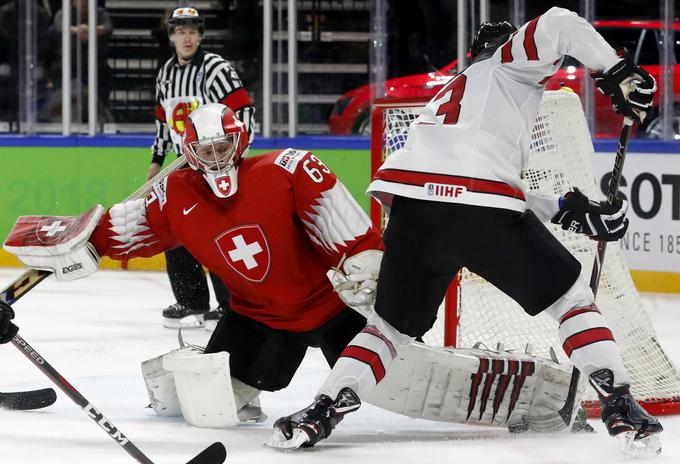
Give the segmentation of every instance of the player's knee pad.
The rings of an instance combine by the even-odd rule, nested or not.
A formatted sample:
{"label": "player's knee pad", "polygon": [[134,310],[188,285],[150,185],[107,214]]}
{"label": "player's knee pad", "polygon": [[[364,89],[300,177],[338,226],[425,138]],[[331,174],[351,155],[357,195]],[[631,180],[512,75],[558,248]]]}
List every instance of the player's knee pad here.
{"label": "player's knee pad", "polygon": [[573,285],[559,298],[544,311],[557,321],[560,321],[563,316],[573,308],[591,306],[594,302],[594,296],[592,291],[582,276],[579,276]]}

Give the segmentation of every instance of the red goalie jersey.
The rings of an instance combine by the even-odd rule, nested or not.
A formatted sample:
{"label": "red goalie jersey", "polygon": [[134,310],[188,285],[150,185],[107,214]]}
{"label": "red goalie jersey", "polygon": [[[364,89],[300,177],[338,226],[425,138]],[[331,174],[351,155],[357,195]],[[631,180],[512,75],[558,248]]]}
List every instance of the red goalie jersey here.
{"label": "red goalie jersey", "polygon": [[329,268],[338,265],[342,259],[368,249],[382,248],[380,235],[358,204],[330,170],[311,152],[289,149],[243,160],[239,167],[239,189],[230,198],[217,198],[198,172],[188,169],[175,171],[155,186],[148,198],[114,205],[101,220],[90,240],[101,255],[119,259],[151,256],[182,244],[202,263],[221,278],[231,291],[231,309],[276,329],[291,331],[307,331],[319,327],[345,308],[326,277]]}

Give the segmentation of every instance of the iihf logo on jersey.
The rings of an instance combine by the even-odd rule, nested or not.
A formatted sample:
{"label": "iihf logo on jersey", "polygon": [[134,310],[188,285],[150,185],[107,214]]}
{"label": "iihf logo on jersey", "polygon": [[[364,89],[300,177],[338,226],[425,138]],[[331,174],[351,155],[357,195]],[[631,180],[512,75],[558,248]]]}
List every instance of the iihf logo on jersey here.
{"label": "iihf logo on jersey", "polygon": [[426,183],[425,186],[428,196],[432,196],[453,198],[457,198],[466,192],[467,189],[463,186],[450,184]]}

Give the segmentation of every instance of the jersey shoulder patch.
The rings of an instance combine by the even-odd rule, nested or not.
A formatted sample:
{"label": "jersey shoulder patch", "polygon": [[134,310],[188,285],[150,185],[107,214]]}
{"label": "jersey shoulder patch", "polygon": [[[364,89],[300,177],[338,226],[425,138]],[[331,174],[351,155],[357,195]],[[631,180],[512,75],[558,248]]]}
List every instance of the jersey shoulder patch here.
{"label": "jersey shoulder patch", "polygon": [[284,169],[292,174],[296,171],[298,163],[303,157],[309,153],[308,151],[292,149],[289,148],[281,152],[275,159],[274,164]]}

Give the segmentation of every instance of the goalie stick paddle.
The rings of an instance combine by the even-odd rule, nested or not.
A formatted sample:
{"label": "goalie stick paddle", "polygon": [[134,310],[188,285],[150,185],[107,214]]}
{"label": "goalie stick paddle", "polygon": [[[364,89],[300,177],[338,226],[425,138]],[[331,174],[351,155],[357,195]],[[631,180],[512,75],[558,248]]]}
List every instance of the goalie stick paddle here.
{"label": "goalie stick paddle", "polygon": [[[138,448],[109,420],[57,371],[19,335],[15,335],[11,343],[16,347],[42,372],[60,388],[70,399],[84,410],[91,419],[95,422],[119,445],[138,462],[144,464],[154,464],[151,460]],[[226,449],[222,443],[215,442],[193,458],[186,464],[223,464],[226,458]]]}
{"label": "goalie stick paddle", "polygon": [[[609,204],[612,204],[618,191],[622,174],[628,144],[633,124],[633,120],[628,118],[624,118],[623,126],[620,134],[618,147],[611,176],[607,198]],[[580,371],[574,366],[572,373],[568,396],[564,406],[559,412],[560,415],[567,425],[569,425],[575,406],[575,398],[577,391],[580,378]],[[591,274],[590,287],[595,298],[596,298],[607,245],[607,241],[598,241],[597,248],[597,253],[595,257]]]}
{"label": "goalie stick paddle", "polygon": [[0,393],[0,409],[19,410],[30,410],[43,408],[51,405],[56,401],[57,397],[55,391],[51,388],[45,388],[45,389],[26,391]]}

